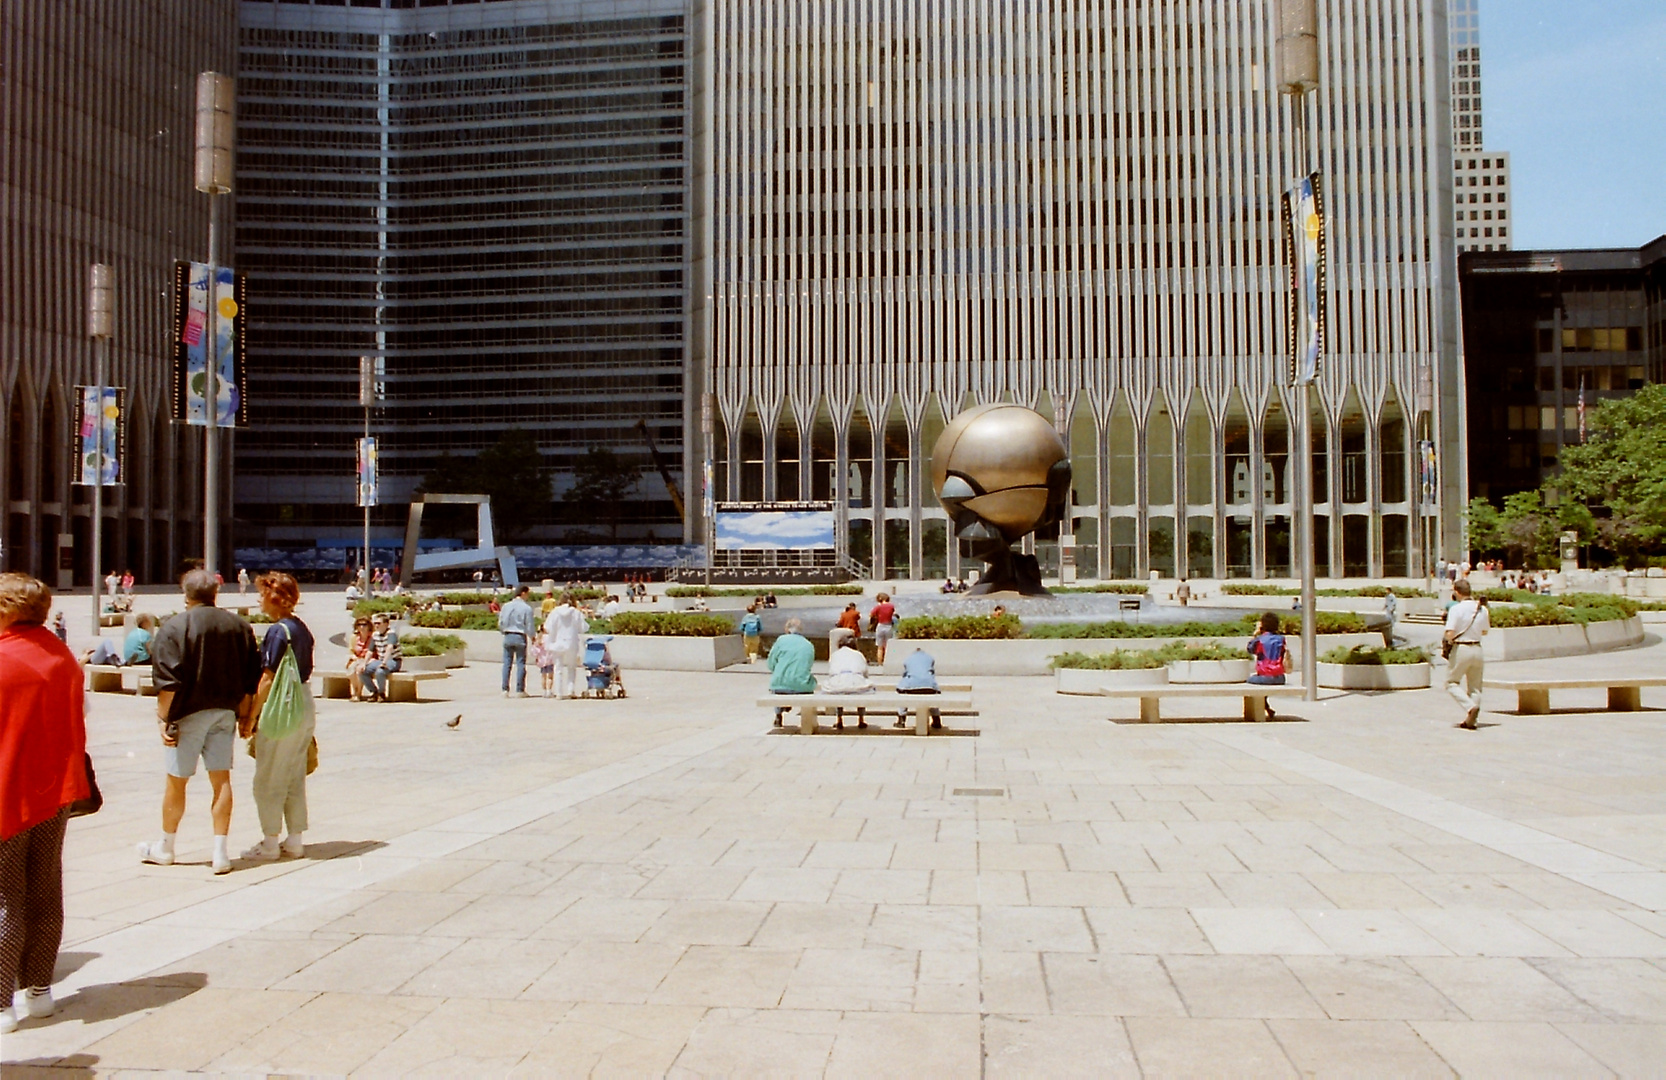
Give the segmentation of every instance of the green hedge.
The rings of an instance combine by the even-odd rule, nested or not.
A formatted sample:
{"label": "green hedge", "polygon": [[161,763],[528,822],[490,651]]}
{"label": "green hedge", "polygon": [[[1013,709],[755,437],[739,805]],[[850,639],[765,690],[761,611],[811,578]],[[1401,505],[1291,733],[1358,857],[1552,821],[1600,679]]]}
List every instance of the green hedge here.
{"label": "green hedge", "polygon": [[1052,659],[1051,666],[1056,669],[1060,668],[1094,670],[1146,670],[1159,668],[1176,661],[1199,661],[1247,659],[1245,651],[1214,645],[1189,647],[1180,642],[1174,642],[1155,649],[1122,649],[1093,654],[1075,652],[1060,654]]}
{"label": "green hedge", "polygon": [[1428,655],[1420,648],[1397,649],[1375,649],[1368,646],[1357,646],[1350,648],[1336,647],[1319,656],[1319,660],[1324,663],[1360,666],[1409,665],[1428,662]]}
{"label": "green hedge", "polygon": [[[1230,622],[1190,622],[1166,625],[1121,622],[1036,624],[1025,628],[1024,636],[1037,639],[1189,638],[1248,636],[1254,635],[1259,615],[1248,614],[1241,619]],[[1319,612],[1316,630],[1322,634],[1367,632],[1363,617],[1353,613]],[[1300,633],[1301,617],[1280,615],[1281,633],[1294,635]]]}
{"label": "green hedge", "polygon": [[766,586],[748,587],[670,586],[665,591],[665,595],[671,598],[705,598],[728,597],[753,598],[769,593],[779,596],[861,596],[864,591],[863,586],[852,584],[827,584],[804,587],[771,588]]}
{"label": "green hedge", "polygon": [[[732,621],[721,615],[685,612],[641,612],[623,611],[608,620],[597,620],[592,623],[593,632],[610,632],[618,635],[681,637],[715,637],[737,633]],[[607,628],[597,631],[593,628],[600,624]]]}
{"label": "green hedge", "polygon": [[[1264,584],[1241,583],[1222,584],[1222,594],[1242,596],[1300,596],[1300,588]],[[1316,596],[1331,598],[1385,598],[1389,586],[1375,585],[1355,588],[1329,588],[1316,590]],[[1433,595],[1425,590],[1410,587],[1396,587],[1394,591],[1397,598],[1427,598]]]}
{"label": "green hedge", "polygon": [[464,647],[463,639],[453,634],[414,634],[401,639],[401,649],[404,654],[414,656],[435,656]]}
{"label": "green hedge", "polygon": [[917,616],[901,619],[896,625],[896,636],[900,639],[935,639],[970,640],[1015,639],[1022,636],[1023,628],[1021,621],[1015,616],[1009,614],[998,617],[975,615],[953,616]]}
{"label": "green hedge", "polygon": [[1135,582],[1105,582],[1088,585],[1066,586],[1056,587],[1050,591],[1059,594],[1088,593],[1102,593],[1132,595],[1145,595],[1149,593],[1149,584]]}
{"label": "green hedge", "polygon": [[[486,606],[495,601],[501,605],[514,598],[513,591],[490,592],[478,591],[441,592],[436,598],[442,605],[455,607]],[[578,600],[604,599],[609,594],[605,588],[584,588],[563,589],[558,585],[553,594],[558,598],[568,592]],[[529,602],[541,603],[549,594],[535,589],[529,592]]]}
{"label": "green hedge", "polygon": [[408,620],[413,627],[444,629],[480,630],[498,630],[497,614],[489,612],[475,612],[456,610],[422,611],[413,613]]}
{"label": "green hedge", "polygon": [[355,617],[368,617],[378,613],[400,614],[406,611],[416,602],[414,598],[407,596],[390,596],[357,601],[354,606],[353,613]]}

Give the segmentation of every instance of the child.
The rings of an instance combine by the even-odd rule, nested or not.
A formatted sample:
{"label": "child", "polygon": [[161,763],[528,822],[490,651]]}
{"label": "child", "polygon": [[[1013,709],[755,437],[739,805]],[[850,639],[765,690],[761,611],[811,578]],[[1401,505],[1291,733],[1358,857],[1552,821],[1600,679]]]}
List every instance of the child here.
{"label": "child", "polygon": [[762,626],[761,617],[757,614],[756,603],[748,606],[739,628],[743,636],[748,664],[755,663],[761,651],[761,634]]}
{"label": "child", "polygon": [[556,656],[553,650],[547,648],[542,634],[535,634],[529,645],[529,659],[537,668],[541,677],[543,698],[555,697],[555,678]]}

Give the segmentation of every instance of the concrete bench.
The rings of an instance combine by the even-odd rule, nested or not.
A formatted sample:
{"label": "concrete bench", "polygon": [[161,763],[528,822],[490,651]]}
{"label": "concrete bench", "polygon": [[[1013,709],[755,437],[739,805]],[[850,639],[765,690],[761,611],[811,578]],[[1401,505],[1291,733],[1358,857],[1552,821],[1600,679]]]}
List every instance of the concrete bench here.
{"label": "concrete bench", "polygon": [[[417,687],[419,682],[450,677],[446,671],[397,671],[389,674],[387,695],[390,702],[415,702],[417,698]],[[349,697],[350,680],[359,677],[345,672],[319,672],[322,688],[322,698],[344,699]]]}
{"label": "concrete bench", "polygon": [[876,713],[914,712],[915,720],[915,735],[929,735],[932,711],[945,712],[971,711],[973,703],[970,693],[905,694],[890,690],[878,690],[865,694],[766,694],[756,701],[759,707],[800,710],[800,734],[817,734],[820,711],[842,709],[854,711],[860,709]]}
{"label": "concrete bench", "polygon": [[86,665],[89,679],[87,688],[92,692],[126,693],[125,677],[129,672],[137,676],[137,692],[143,696],[156,696],[151,668],[148,663],[129,666],[107,665]]}
{"label": "concrete bench", "polygon": [[1529,715],[1541,715],[1549,713],[1549,698],[1551,689],[1582,689],[1605,688],[1608,694],[1608,710],[1613,711],[1638,711],[1641,707],[1641,687],[1666,686],[1666,676],[1646,676],[1642,677],[1588,677],[1540,679],[1483,678],[1483,688],[1514,691],[1517,695],[1519,713]]}
{"label": "concrete bench", "polygon": [[1262,686],[1237,683],[1159,684],[1146,687],[1101,687],[1100,696],[1115,698],[1138,698],[1140,702],[1140,719],[1142,723],[1160,723],[1160,701],[1164,698],[1224,697],[1241,697],[1243,701],[1243,716],[1246,721],[1263,722],[1267,719],[1266,700],[1270,697],[1299,697],[1305,692],[1300,685]]}

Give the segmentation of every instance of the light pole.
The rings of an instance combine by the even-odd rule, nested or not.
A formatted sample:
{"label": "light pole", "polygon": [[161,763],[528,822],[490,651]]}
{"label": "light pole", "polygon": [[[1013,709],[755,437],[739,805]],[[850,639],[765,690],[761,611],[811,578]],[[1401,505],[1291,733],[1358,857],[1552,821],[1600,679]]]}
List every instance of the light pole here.
{"label": "light pole", "polygon": [[[1298,404],[1296,429],[1298,437],[1296,509],[1301,535],[1301,663],[1305,700],[1317,701],[1316,608],[1311,413],[1311,387],[1318,363],[1310,370],[1292,371],[1292,388]],[[1276,44],[1280,90],[1291,97],[1294,134],[1294,161],[1304,177],[1310,175],[1305,95],[1318,86],[1319,72],[1317,0],[1278,0],[1280,35]],[[1303,311],[1298,309],[1290,330],[1295,333],[1301,324]],[[1291,273],[1296,273],[1295,251],[1291,252]]]}
{"label": "light pole", "polygon": [[363,553],[361,565],[364,581],[365,598],[370,599],[374,596],[373,577],[370,561],[370,530],[371,508],[375,500],[372,456],[373,452],[370,431],[370,418],[376,395],[375,364],[376,357],[364,354],[360,359],[360,400],[364,414],[364,433],[358,456],[359,478],[359,500],[363,509]]}
{"label": "light pole", "polygon": [[222,196],[232,192],[235,109],[235,83],[233,77],[210,71],[199,74],[196,91],[195,187],[210,196],[210,218],[207,260],[207,316],[205,338],[204,570],[212,574],[217,571],[219,493],[218,378],[218,244]]}
{"label": "light pole", "polygon": [[713,463],[715,451],[715,395],[708,392],[702,395],[701,423],[704,452],[702,479],[702,506],[704,550],[704,583],[707,588],[711,588],[712,576],[713,547],[715,543],[715,524],[714,519],[715,493],[712,486],[714,477]]}
{"label": "light pole", "polygon": [[[94,391],[95,414],[92,419],[92,438],[96,453],[91,505],[91,549],[92,635],[98,637],[101,629],[102,493],[106,455],[115,449],[104,445],[104,401],[109,341],[113,333],[112,272],[110,265],[94,263],[90,267],[87,305],[88,335],[93,340],[95,360]],[[85,474],[85,456],[87,448],[82,444],[82,473]]]}

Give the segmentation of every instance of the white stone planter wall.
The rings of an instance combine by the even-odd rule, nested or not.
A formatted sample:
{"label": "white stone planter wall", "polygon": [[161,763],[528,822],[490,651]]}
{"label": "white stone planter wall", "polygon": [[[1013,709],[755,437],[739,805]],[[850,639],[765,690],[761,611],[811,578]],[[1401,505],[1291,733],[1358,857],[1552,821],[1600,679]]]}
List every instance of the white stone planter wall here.
{"label": "white stone planter wall", "polygon": [[[1063,653],[1074,652],[1096,655],[1123,649],[1159,649],[1180,640],[1194,646],[1213,644],[1235,649],[1245,647],[1249,636],[1190,638],[956,640],[944,639],[899,639],[892,642],[883,671],[887,674],[900,674],[905,658],[921,648],[934,656],[938,676],[1017,675],[1050,675],[1050,659]],[[1382,635],[1377,633],[1319,635],[1317,648],[1321,655],[1333,647],[1382,646]],[[1300,659],[1300,638],[1287,637],[1288,650],[1293,662]]]}
{"label": "white stone planter wall", "polygon": [[1066,694],[1097,695],[1100,688],[1105,686],[1128,687],[1166,685],[1169,680],[1167,667],[1148,669],[1108,670],[1055,668],[1056,692]]}
{"label": "white stone planter wall", "polygon": [[[613,635],[609,645],[613,659],[628,669],[710,671],[745,661],[743,639],[737,634],[710,638]],[[497,631],[444,631],[465,638],[467,659],[478,662],[502,663],[502,637]]]}
{"label": "white stone planter wall", "polygon": [[1318,679],[1320,687],[1353,690],[1394,690],[1428,688],[1431,684],[1431,664],[1373,665],[1358,665],[1319,663],[1318,668]]}
{"label": "white stone planter wall", "polygon": [[1483,655],[1487,661],[1527,660],[1581,655],[1629,647],[1641,643],[1644,636],[1642,619],[1635,617],[1625,620],[1615,620],[1584,625],[1557,625],[1494,629],[1482,639]]}
{"label": "white stone planter wall", "polygon": [[1253,663],[1250,659],[1235,660],[1212,660],[1172,661],[1167,666],[1169,683],[1204,683],[1217,684],[1245,682],[1253,672]]}
{"label": "white stone planter wall", "polygon": [[421,672],[444,671],[447,666],[445,653],[431,656],[417,656],[405,655],[402,660],[401,670],[409,672]]}

